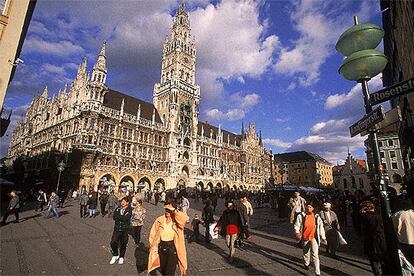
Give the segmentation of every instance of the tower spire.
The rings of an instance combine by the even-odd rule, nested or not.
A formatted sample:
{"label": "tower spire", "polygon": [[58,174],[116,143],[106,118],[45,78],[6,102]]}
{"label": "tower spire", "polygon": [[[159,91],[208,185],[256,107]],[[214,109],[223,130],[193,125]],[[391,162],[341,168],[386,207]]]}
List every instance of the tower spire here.
{"label": "tower spire", "polygon": [[101,48],[97,61],[94,66],[93,68],[92,75],[92,81],[94,81],[105,84],[106,80],[107,73],[106,60],[106,41],[104,41]]}
{"label": "tower spire", "polygon": [[79,79],[84,78],[86,76],[87,66],[87,61],[86,57],[83,57],[82,62],[80,63],[78,67],[77,76],[76,78]]}
{"label": "tower spire", "polygon": [[48,97],[48,88],[49,87],[45,86],[44,90],[41,96],[47,99]]}
{"label": "tower spire", "polygon": [[240,138],[244,139],[245,135],[244,125],[244,121],[242,118],[242,124],[241,135],[242,137]]}
{"label": "tower spire", "polygon": [[262,145],[262,133],[260,128],[259,133],[259,145]]}

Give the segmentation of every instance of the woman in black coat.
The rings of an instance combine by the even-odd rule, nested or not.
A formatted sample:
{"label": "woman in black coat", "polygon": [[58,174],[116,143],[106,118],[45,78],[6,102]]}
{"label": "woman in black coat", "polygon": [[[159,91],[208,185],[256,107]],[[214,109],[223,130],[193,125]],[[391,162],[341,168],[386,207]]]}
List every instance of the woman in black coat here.
{"label": "woman in black coat", "polygon": [[361,205],[362,207],[360,211],[361,213],[361,220],[363,228],[364,244],[364,252],[367,256],[370,262],[374,275],[382,275],[382,271],[384,267],[384,258],[386,251],[386,244],[383,224],[382,219],[379,214],[375,213],[375,208],[374,204],[370,201],[364,201]]}

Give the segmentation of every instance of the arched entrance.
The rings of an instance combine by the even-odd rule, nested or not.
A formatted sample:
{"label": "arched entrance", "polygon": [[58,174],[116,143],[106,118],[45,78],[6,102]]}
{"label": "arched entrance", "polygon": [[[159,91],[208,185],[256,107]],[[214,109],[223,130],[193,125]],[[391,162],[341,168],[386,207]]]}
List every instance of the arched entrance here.
{"label": "arched entrance", "polygon": [[187,166],[185,166],[183,167],[181,172],[183,173],[181,174],[185,174],[185,175],[188,179],[189,175],[189,170]]}
{"label": "arched entrance", "polygon": [[149,191],[153,190],[152,189],[150,180],[146,177],[144,177],[139,180],[138,185],[139,189]]}
{"label": "arched entrance", "polygon": [[128,175],[127,175],[123,177],[122,177],[120,182],[119,189],[124,192],[128,192],[127,191],[131,192],[135,192],[135,185],[134,181],[132,177]]}
{"label": "arched entrance", "polygon": [[213,190],[213,184],[210,182],[209,182],[206,187],[206,191],[210,191],[209,192]]}
{"label": "arched entrance", "polygon": [[[98,191],[104,192],[102,191],[107,191],[109,192],[114,191],[115,187],[115,179],[113,175],[109,174],[105,174],[99,179],[98,184]],[[86,186],[85,189],[86,191]]]}
{"label": "arched entrance", "polygon": [[163,191],[165,190],[165,181],[161,178],[160,178],[156,180],[154,186],[154,190]]}
{"label": "arched entrance", "polygon": [[204,188],[204,186],[203,181],[202,183],[201,181],[197,183],[196,188],[198,191],[202,191]]}

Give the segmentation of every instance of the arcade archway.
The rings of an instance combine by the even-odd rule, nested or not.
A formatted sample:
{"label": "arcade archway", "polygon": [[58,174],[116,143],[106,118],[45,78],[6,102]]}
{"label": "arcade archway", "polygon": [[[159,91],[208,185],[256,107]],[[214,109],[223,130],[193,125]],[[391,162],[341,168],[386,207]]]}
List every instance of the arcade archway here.
{"label": "arcade archway", "polygon": [[134,181],[132,177],[128,175],[127,175],[123,177],[122,177],[119,185],[119,189],[125,192],[128,191],[133,192],[131,191],[135,191],[135,185]]}
{"label": "arcade archway", "polygon": [[156,180],[154,186],[154,190],[163,191],[165,190],[165,183],[164,179],[160,178]]}
{"label": "arcade archway", "polygon": [[[99,179],[98,184],[98,191],[104,192],[102,191],[107,191],[109,192],[114,191],[116,185],[115,182],[115,177],[109,173],[104,175]],[[86,191],[86,186],[85,189]]]}
{"label": "arcade archway", "polygon": [[152,188],[150,180],[146,177],[142,177],[139,181],[138,183],[138,187],[142,190],[151,191],[152,189]]}

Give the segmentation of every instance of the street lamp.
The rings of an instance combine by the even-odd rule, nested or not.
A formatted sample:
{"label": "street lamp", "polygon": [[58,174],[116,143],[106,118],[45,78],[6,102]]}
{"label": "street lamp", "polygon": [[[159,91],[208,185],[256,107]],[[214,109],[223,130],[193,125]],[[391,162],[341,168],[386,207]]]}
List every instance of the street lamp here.
{"label": "street lamp", "polygon": [[59,172],[57,186],[56,192],[59,193],[59,187],[61,175],[61,173],[64,171],[66,164],[62,161],[58,164],[57,169]]}
{"label": "street lamp", "polygon": [[[345,31],[340,37],[336,45],[336,49],[346,57],[339,69],[339,73],[349,80],[354,80],[361,84],[364,97],[366,116],[372,114],[372,108],[370,104],[370,96],[368,86],[368,81],[373,77],[383,71],[387,63],[387,58],[382,52],[375,50],[381,41],[384,35],[384,30],[373,24],[366,23],[364,24],[358,24],[358,19],[355,15],[354,20],[354,26]],[[387,191],[386,183],[380,168],[380,161],[379,150],[375,125],[371,125],[368,130],[369,136],[374,162],[375,181],[377,181],[379,187],[384,231],[386,236],[387,248],[390,255],[387,259],[387,271],[382,273],[402,275],[397,250],[397,241],[391,218],[391,213]]]}

